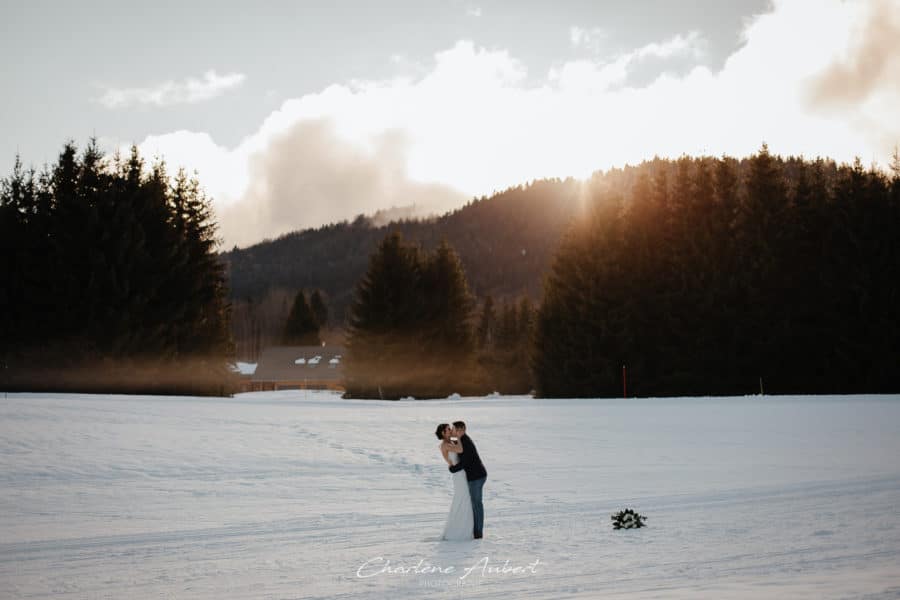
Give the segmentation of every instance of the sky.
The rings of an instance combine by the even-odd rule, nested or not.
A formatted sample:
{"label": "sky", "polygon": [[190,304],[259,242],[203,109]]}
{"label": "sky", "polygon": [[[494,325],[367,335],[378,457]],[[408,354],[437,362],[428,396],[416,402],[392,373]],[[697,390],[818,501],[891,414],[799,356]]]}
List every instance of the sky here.
{"label": "sky", "polygon": [[900,135],[900,0],[488,1],[449,0],[292,2],[160,1],[149,3],[0,0],[3,93],[0,97],[0,173],[10,173],[17,152],[26,165],[52,164],[67,138],[82,146],[94,135],[108,154],[137,143],[145,156],[194,171],[213,201],[224,247],[245,246],[284,233],[394,207],[415,205],[420,212],[443,212],[479,196],[542,177],[585,177],[596,170],[637,163],[655,156],[752,154],[765,142],[773,152],[888,165]]}

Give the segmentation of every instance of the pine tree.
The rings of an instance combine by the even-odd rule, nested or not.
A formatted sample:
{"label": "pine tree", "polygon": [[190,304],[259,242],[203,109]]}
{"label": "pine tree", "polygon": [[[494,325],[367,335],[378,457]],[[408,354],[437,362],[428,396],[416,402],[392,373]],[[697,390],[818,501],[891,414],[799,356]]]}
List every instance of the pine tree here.
{"label": "pine tree", "polygon": [[419,333],[415,328],[422,311],[421,272],[422,267],[419,247],[403,243],[401,235],[395,232],[384,238],[370,258],[368,272],[358,284],[350,313],[345,370],[345,386],[350,397],[390,398],[412,393],[401,388],[407,384],[406,377],[418,360]]}
{"label": "pine tree", "polygon": [[184,271],[192,278],[189,285],[192,293],[184,296],[190,300],[184,308],[195,328],[184,331],[189,337],[182,336],[179,340],[179,345],[191,353],[232,354],[233,348],[230,331],[230,306],[227,300],[226,266],[220,256],[215,253],[221,241],[216,236],[217,228],[210,200],[203,191],[196,177],[188,177],[180,170],[175,179],[175,186],[170,191],[176,229],[181,235],[181,249],[176,260],[184,262]]}
{"label": "pine tree", "polygon": [[473,302],[459,257],[446,241],[442,240],[438,246],[426,260],[422,274],[423,303],[424,311],[421,317],[421,322],[426,331],[427,341],[430,347],[435,349],[439,360],[445,360],[451,357],[466,357],[472,354],[474,340],[471,323]]}
{"label": "pine tree", "polygon": [[619,300],[622,273],[617,248],[621,246],[622,235],[620,198],[602,193],[593,200],[591,212],[573,226],[561,245],[545,284],[544,298],[537,315],[532,368],[538,393],[545,396],[587,397],[612,395],[618,387],[619,373],[624,360],[621,342],[623,331],[623,307]]}
{"label": "pine tree", "polygon": [[311,295],[310,300],[310,306],[320,327],[327,327],[329,323],[329,311],[322,297],[322,293],[319,289],[315,289]]}
{"label": "pine tree", "polygon": [[303,290],[300,290],[296,295],[284,329],[282,343],[286,345],[315,346],[322,344],[319,335],[319,325]]}
{"label": "pine tree", "polygon": [[466,375],[471,372],[475,339],[471,324],[472,300],[459,258],[445,241],[431,255],[424,255],[417,246],[405,244],[397,232],[385,238],[371,257],[367,274],[358,284],[351,312],[345,375],[348,397],[398,398],[402,396],[439,397],[454,392],[465,392],[470,385]]}
{"label": "pine tree", "polygon": [[27,305],[26,300],[30,290],[24,285],[27,280],[27,274],[33,267],[33,259],[41,255],[33,255],[26,246],[28,242],[27,230],[30,213],[29,207],[28,184],[19,156],[17,154],[11,176],[0,180],[0,263],[5,280],[0,289],[0,361],[6,362],[5,358],[17,345],[22,334],[22,324],[28,322],[27,315],[20,313]]}
{"label": "pine tree", "polygon": [[477,345],[479,349],[489,348],[493,346],[495,342],[496,324],[496,314],[494,308],[494,302],[492,296],[488,295],[484,299],[476,333]]}

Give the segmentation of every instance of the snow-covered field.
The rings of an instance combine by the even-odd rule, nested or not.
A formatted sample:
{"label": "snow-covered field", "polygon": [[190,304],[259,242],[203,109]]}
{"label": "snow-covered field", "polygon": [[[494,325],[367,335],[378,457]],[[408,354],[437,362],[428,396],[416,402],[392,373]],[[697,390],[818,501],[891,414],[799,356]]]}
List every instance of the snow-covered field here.
{"label": "snow-covered field", "polygon": [[[0,396],[0,598],[614,598],[619,597],[900,598],[900,396],[770,397],[618,400],[536,400],[518,397],[417,402],[344,401],[327,392],[248,393],[229,399],[30,394]],[[462,543],[438,542],[452,489],[433,432],[437,422],[465,419],[487,467],[485,540]],[[649,518],[645,530],[612,531],[609,514],[630,506]]]}

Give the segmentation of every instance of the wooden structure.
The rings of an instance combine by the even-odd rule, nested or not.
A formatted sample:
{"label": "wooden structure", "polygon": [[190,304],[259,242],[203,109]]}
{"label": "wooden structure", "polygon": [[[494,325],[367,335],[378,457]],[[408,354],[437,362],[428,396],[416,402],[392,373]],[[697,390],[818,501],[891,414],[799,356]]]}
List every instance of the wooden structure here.
{"label": "wooden structure", "polygon": [[258,391],[296,389],[343,390],[342,381],[343,370],[342,365],[344,348],[336,346],[273,346],[263,350],[259,358],[256,369],[250,379],[250,391]]}

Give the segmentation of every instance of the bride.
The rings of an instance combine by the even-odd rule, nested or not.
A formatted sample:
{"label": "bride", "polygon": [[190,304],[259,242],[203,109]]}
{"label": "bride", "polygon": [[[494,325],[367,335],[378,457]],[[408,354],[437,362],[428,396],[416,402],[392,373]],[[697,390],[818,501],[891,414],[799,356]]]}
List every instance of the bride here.
{"label": "bride", "polygon": [[[464,469],[451,474],[453,485],[454,493],[450,509],[442,536],[442,540],[468,540],[473,539],[474,518],[466,475]],[[460,454],[463,450],[458,440],[451,439],[456,430],[448,424],[444,423],[437,426],[436,435],[441,441],[440,450],[447,463],[452,466],[458,462]]]}

